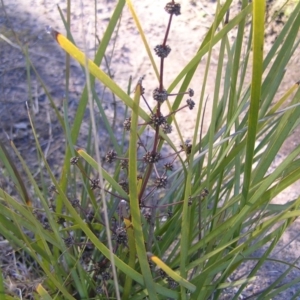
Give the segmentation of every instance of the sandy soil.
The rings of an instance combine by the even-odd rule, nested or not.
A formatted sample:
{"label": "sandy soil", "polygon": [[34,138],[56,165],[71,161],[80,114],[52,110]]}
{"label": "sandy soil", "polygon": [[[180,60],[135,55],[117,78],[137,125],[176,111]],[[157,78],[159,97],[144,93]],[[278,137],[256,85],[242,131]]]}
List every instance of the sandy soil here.
{"label": "sandy soil", "polygon": [[[21,43],[27,45],[31,60],[45,83],[56,105],[62,107],[62,102],[66,95],[64,78],[65,70],[65,56],[45,30],[45,26],[49,25],[65,34],[65,31],[57,8],[57,4],[65,14],[66,10],[66,1],[35,0],[4,0],[5,10],[0,10],[0,33],[13,43],[12,45],[0,38],[0,87],[1,91],[0,110],[0,138],[5,141],[7,136],[12,138],[33,169],[37,169],[38,165],[34,151],[34,143],[30,130],[24,102],[31,98],[30,104],[34,110],[34,117],[37,124],[42,145],[54,170],[59,173],[60,159],[63,155],[64,143],[59,125],[51,111],[47,97],[36,75],[30,71],[30,82],[31,90],[28,90],[27,73],[27,65],[21,52],[17,47],[17,42],[11,28],[15,31]],[[167,87],[174,79],[176,75],[196,52],[197,48],[213,19],[216,1],[186,1],[182,8],[182,14],[173,22],[169,42],[172,52],[166,66],[165,81]],[[140,76],[145,75],[146,98],[157,85],[153,70],[127,7],[124,12],[114,50],[113,61],[108,54],[109,69],[117,83],[123,88],[127,88],[130,74],[134,83]],[[95,51],[93,35],[102,36],[115,5],[115,1],[98,1],[96,19],[94,12],[93,1],[86,1],[72,0],[72,10],[71,31],[78,46],[86,50],[92,58]],[[145,0],[143,1],[133,1],[151,48],[160,43],[167,24],[167,16],[163,9],[164,4],[159,0]],[[287,230],[272,257],[293,262],[300,254],[299,222],[295,222],[293,226]],[[263,267],[256,281],[245,291],[245,298],[264,288],[285,270],[284,265],[273,262]],[[72,61],[69,100],[70,119],[79,99],[85,80],[82,70],[76,62]],[[190,138],[194,129],[195,115],[189,111],[178,114],[181,124],[184,124],[184,139]],[[299,80],[299,73],[295,63],[297,59],[297,55],[293,59],[282,86],[282,92],[292,83]],[[196,95],[200,95],[206,59],[201,62],[191,85]],[[268,48],[283,25],[275,21],[269,24],[267,35]],[[97,88],[99,93],[104,95],[106,111],[111,119],[113,115],[112,96],[99,85]],[[217,50],[212,57],[212,67],[209,76],[205,94],[209,96],[214,84],[215,70],[217,55]],[[286,155],[299,140],[297,130],[295,134],[278,155],[278,162]],[[283,203],[299,194],[297,185],[284,192],[276,201]],[[296,285],[275,299],[289,299],[299,289],[300,285]],[[118,127],[124,121],[124,106],[117,102]],[[300,278],[300,271],[293,270],[285,279]],[[230,299],[234,295],[234,291],[229,291],[222,299]],[[84,143],[85,130],[84,125],[79,143]],[[241,272],[246,271],[250,266],[246,265],[241,267]],[[175,144],[179,145],[179,139],[174,135]],[[204,126],[205,131],[209,123],[208,118]],[[209,103],[206,115],[210,115]],[[88,127],[88,112],[85,125]],[[273,12],[277,8],[272,7]],[[111,51],[114,45],[110,45]]]}

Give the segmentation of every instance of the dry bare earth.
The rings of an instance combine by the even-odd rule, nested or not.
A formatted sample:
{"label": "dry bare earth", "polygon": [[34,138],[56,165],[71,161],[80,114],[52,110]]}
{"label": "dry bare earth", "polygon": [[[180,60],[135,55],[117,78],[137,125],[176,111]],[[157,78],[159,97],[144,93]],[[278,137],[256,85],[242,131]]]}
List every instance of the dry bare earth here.
{"label": "dry bare earth", "polygon": [[[7,137],[12,139],[36,175],[40,172],[39,165],[25,107],[25,101],[29,101],[41,144],[53,171],[59,176],[65,142],[62,135],[62,131],[51,109],[47,96],[34,72],[30,69],[30,80],[28,84],[28,67],[21,51],[3,40],[0,40],[0,87],[1,91],[0,108],[0,139],[7,142]],[[61,32],[65,33],[57,8],[57,4],[66,13],[66,1],[34,0],[8,0],[4,1],[6,14],[2,8],[0,12],[0,33],[17,46],[13,30],[22,44],[28,46],[30,57],[40,76],[45,83],[57,106],[61,109],[66,98],[65,83],[65,56],[45,30],[45,25],[50,25]],[[176,18],[172,24],[169,41],[172,51],[166,63],[165,82],[166,87],[170,84],[178,73],[195,53],[213,19],[215,1],[182,1],[182,15]],[[127,9],[125,8],[116,41],[113,40],[108,53],[109,70],[116,81],[122,88],[127,89],[130,74],[135,83],[140,76],[145,75],[146,96],[151,104],[151,92],[158,84],[132,19]],[[93,57],[95,50],[95,32],[101,38],[117,1],[98,1],[96,9],[97,20],[95,20],[93,1],[84,1],[83,6],[79,0],[72,0],[72,10],[71,31],[79,47],[88,49],[89,56]],[[163,11],[164,1],[145,1],[133,1],[151,48],[162,41],[167,22],[167,14]],[[271,257],[291,263],[300,256],[299,222],[296,221],[286,232]],[[85,81],[84,73],[75,61],[71,61],[71,75],[67,102],[69,107],[68,114],[71,121],[78,103]],[[269,262],[260,271],[256,281],[247,287],[244,296],[250,296],[266,287],[285,270],[284,264]],[[193,134],[195,117],[189,110],[176,115],[178,121],[184,128],[184,139],[190,138]],[[297,52],[286,74],[282,87],[283,92],[294,82],[300,80],[296,63]],[[104,103],[110,120],[114,117],[113,97],[98,84],[97,91]],[[282,25],[278,18],[268,25],[266,50],[270,47]],[[213,89],[216,70],[217,49],[213,53],[211,68],[206,89],[206,95],[212,97],[211,93]],[[206,60],[204,59],[199,66],[191,86],[199,97]],[[298,135],[293,136],[278,155],[278,163],[299,141]],[[276,201],[282,204],[299,195],[297,186],[283,193]],[[121,125],[124,119],[124,106],[117,101],[117,131],[122,132]],[[87,110],[85,121],[78,144],[85,148],[85,139],[89,122],[89,114]],[[274,299],[290,299],[300,286],[296,285]],[[1,175],[1,184],[13,193],[13,186]],[[300,276],[299,270],[295,270],[286,276],[285,282]],[[240,270],[238,276],[249,271],[250,265],[245,263]],[[102,125],[99,120],[99,135],[103,138]],[[235,294],[233,289],[224,298],[229,299]],[[210,120],[206,120],[203,130],[206,130]],[[176,146],[180,143],[177,137],[173,136]],[[115,41],[113,59],[110,56]],[[210,104],[205,115],[210,116]],[[238,3],[234,8],[238,11]],[[233,8],[231,14],[236,14]],[[106,64],[103,69],[108,70]]]}

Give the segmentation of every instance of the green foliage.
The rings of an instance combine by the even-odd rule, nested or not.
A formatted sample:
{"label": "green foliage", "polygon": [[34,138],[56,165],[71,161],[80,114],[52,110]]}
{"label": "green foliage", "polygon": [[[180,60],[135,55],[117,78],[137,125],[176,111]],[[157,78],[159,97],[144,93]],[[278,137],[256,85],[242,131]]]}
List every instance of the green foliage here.
{"label": "green foliage", "polygon": [[[300,3],[295,7],[269,52],[263,58],[264,28],[264,13],[262,1],[242,1],[241,11],[231,19],[226,20],[226,13],[233,3],[229,0],[222,6],[218,3],[214,21],[200,45],[197,53],[179,73],[167,90],[168,95],[175,89],[179,91],[173,104],[168,101],[158,101],[150,114],[142,109],[139,104],[143,91],[143,79],[137,82],[134,96],[121,89],[99,66],[104,58],[106,49],[120,18],[126,1],[120,0],[116,7],[92,63],[72,42],[72,33],[68,31],[68,38],[52,30],[52,34],[63,49],[80,63],[90,76],[82,93],[73,124],[52,105],[66,138],[66,149],[60,180],[55,177],[44,155],[33,123],[32,129],[38,151],[52,185],[49,190],[41,190],[30,169],[13,144],[11,146],[18,158],[26,175],[23,179],[5,147],[1,144],[0,158],[16,188],[14,197],[0,188],[0,224],[1,234],[40,276],[33,293],[37,299],[145,299],[219,299],[226,289],[237,287],[234,300],[238,298],[250,282],[255,281],[256,275],[284,232],[299,215],[300,197],[281,205],[271,204],[274,197],[300,179],[300,145],[296,147],[277,167],[270,168],[282,145],[299,124],[300,108],[298,104],[300,95],[298,84],[293,84],[277,102],[273,103],[289,60],[299,43],[298,30],[300,23]],[[172,123],[181,137],[180,125],[173,123],[173,114],[180,114],[179,108],[187,106],[183,101],[183,93],[192,94],[188,87],[204,54],[207,58],[201,95],[193,95],[196,100],[197,117],[192,141],[183,142],[181,149],[177,149],[166,131]],[[99,153],[96,135],[89,137],[86,150],[75,148],[86,108],[95,102],[98,106],[114,150],[106,154],[106,160],[113,161],[113,167],[105,171],[101,159],[105,154]],[[116,95],[131,112],[131,119],[127,119],[128,127],[129,150],[122,148],[121,142],[115,134],[95,91],[95,79],[99,81]],[[219,48],[216,82],[213,93],[211,121],[207,132],[199,133],[196,129],[201,127],[201,119],[205,112],[205,90],[212,51],[217,44]],[[163,92],[162,74],[158,72],[138,16],[131,2],[127,2],[159,82],[159,93]],[[279,285],[279,279],[257,295],[257,299],[269,299],[293,284]],[[232,282],[227,279],[236,274],[242,264],[251,261],[256,262],[250,272]],[[171,114],[159,124],[161,105],[168,105]],[[162,159],[159,153],[164,145],[175,152],[167,159]],[[141,138],[146,128],[153,130],[153,137],[145,145]],[[230,42],[228,35],[237,28],[236,41]],[[246,83],[247,68],[252,70],[251,83]],[[253,256],[258,249],[265,249],[260,257]],[[5,282],[1,275],[0,290],[4,290]],[[33,206],[30,199],[38,199],[38,207]],[[246,23],[252,21],[248,36]],[[176,169],[172,170],[175,157],[177,162]],[[128,182],[120,182],[125,175]],[[295,266],[288,263],[289,271]],[[43,84],[50,101],[51,97]],[[168,63],[168,57],[163,62]]]}

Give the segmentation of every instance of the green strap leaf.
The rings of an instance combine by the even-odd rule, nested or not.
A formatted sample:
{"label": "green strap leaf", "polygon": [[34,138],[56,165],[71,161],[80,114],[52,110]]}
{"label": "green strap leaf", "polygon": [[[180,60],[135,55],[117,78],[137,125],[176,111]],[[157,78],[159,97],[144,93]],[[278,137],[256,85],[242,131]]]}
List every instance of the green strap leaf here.
{"label": "green strap leaf", "polygon": [[242,202],[245,203],[247,202],[249,187],[250,187],[252,167],[256,137],[259,109],[261,93],[261,89],[263,68],[263,56],[264,34],[265,0],[254,0],[253,3],[253,68],[252,73],[251,94],[248,123],[249,124],[248,129],[245,165]]}
{"label": "green strap leaf", "polygon": [[139,103],[141,91],[141,84],[140,81],[137,85],[134,98],[131,121],[130,139],[129,148],[129,180],[130,202],[130,210],[132,219],[132,223],[136,242],[136,249],[139,262],[144,279],[144,283],[146,287],[149,294],[149,299],[157,299],[156,295],[156,291],[153,280],[147,257],[142,227],[142,222],[140,212],[140,207],[138,194],[137,177],[137,131],[139,111]]}

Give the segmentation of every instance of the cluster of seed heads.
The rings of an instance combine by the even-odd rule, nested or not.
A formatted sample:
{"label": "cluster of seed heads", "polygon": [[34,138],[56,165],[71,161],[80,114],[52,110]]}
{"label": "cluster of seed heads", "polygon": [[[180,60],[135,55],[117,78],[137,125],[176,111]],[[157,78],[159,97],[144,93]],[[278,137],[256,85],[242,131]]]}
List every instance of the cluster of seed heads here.
{"label": "cluster of seed heads", "polygon": [[[166,43],[169,31],[168,27],[163,43],[155,46],[154,51],[160,60],[161,64],[161,72],[158,87],[152,92],[152,96],[156,103],[156,107],[152,110],[145,98],[145,89],[143,85],[144,76],[139,79],[138,84],[140,86],[141,96],[146,103],[150,111],[149,120],[145,125],[154,131],[153,142],[148,144],[143,142],[140,136],[137,148],[145,153],[139,153],[138,161],[140,162],[139,175],[136,179],[139,187],[139,202],[141,211],[149,227],[155,227],[155,217],[157,217],[156,204],[151,207],[151,199],[158,197],[159,193],[155,194],[155,191],[167,188],[169,183],[169,173],[174,171],[174,162],[180,152],[185,152],[186,156],[190,154],[192,150],[192,145],[189,140],[182,144],[179,151],[164,158],[160,152],[159,142],[164,140],[163,135],[172,133],[171,119],[170,116],[185,108],[194,109],[195,103],[192,99],[194,92],[190,87],[185,93],[180,93],[189,96],[185,105],[166,116],[162,116],[161,107],[171,96],[175,96],[180,94],[170,94],[164,87],[163,81],[164,61],[170,54],[171,48]],[[117,212],[118,218],[112,217],[110,227],[115,245],[115,249],[122,246],[128,247],[127,229],[122,221],[131,218],[128,201],[123,199],[118,195],[100,186],[100,180],[88,178],[91,189],[95,194],[98,189],[103,189],[114,197],[119,201]],[[121,158],[113,148],[106,153],[104,160],[108,164],[118,164],[120,173],[118,185],[129,195],[128,170],[130,166],[130,160],[125,156]],[[112,278],[109,269],[107,258],[103,258],[93,264],[94,277],[102,281],[102,283],[97,282],[95,289],[95,294],[103,294],[106,288],[104,283]],[[100,214],[90,207],[83,209],[79,199],[69,200],[73,208],[82,213],[86,221],[91,224],[96,220],[102,224],[104,224]],[[165,11],[170,14],[170,21],[173,15],[177,16],[180,15],[180,4],[170,1],[165,7]],[[89,248],[85,242],[82,258],[87,266],[91,263],[94,247]],[[177,288],[178,284],[163,271],[159,269],[159,276],[166,279],[171,288]],[[72,234],[69,234],[63,239],[67,248],[74,246],[78,247]],[[123,124],[124,131],[130,131],[137,132],[137,128],[132,128],[131,118],[126,118]],[[79,157],[74,157],[70,159],[70,164],[78,167],[85,176],[87,176],[79,163]],[[60,226],[67,227],[67,218],[60,216],[56,220]],[[173,215],[172,209],[168,209],[164,216],[171,219]],[[50,195],[59,194],[54,185],[49,190]],[[199,197],[204,198],[208,195],[208,190],[204,189]],[[54,211],[53,198],[51,196],[49,205]],[[158,236],[152,238],[159,241],[163,238]],[[159,203],[159,199],[155,199],[155,203]],[[189,199],[189,204],[192,204],[192,199]],[[153,269],[152,262],[148,261]]]}

